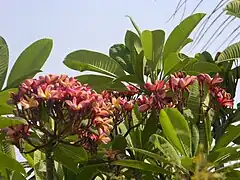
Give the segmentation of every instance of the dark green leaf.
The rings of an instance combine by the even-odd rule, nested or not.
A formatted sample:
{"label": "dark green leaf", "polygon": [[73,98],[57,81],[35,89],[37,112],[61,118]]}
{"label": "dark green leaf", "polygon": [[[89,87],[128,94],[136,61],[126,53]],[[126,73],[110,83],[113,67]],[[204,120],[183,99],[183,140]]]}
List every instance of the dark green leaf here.
{"label": "dark green leaf", "polygon": [[113,77],[118,77],[123,76],[126,74],[125,73],[120,65],[114,60],[108,56],[104,54],[97,52],[86,50],[80,50],[72,52],[65,57],[64,64],[68,67],[74,70],[83,71],[92,71],[112,76]]}
{"label": "dark green leaf", "polygon": [[118,165],[127,167],[131,168],[140,169],[140,170],[156,172],[163,174],[171,174],[171,173],[167,171],[163,168],[159,166],[148,164],[141,161],[133,160],[117,160],[119,161],[115,161],[110,164],[114,165]]}
{"label": "dark green leaf", "polygon": [[88,180],[93,179],[94,175],[95,175],[99,172],[98,169],[99,168],[106,166],[106,164],[102,163],[103,164],[98,164],[85,166],[79,170],[79,171],[76,177],[76,180],[80,179],[84,179]]}
{"label": "dark green leaf", "polygon": [[131,16],[127,16],[130,20],[132,24],[137,32],[139,36],[141,36],[141,32],[139,28],[133,20]]}
{"label": "dark green leaf", "polygon": [[9,52],[7,44],[5,40],[3,39],[5,38],[0,37],[0,90],[1,90],[5,81],[6,76],[8,68],[9,56]]}
{"label": "dark green leaf", "polygon": [[81,163],[85,163],[88,159],[87,153],[86,152],[83,148],[79,147],[75,147],[70,145],[61,144],[57,146],[54,152],[54,159],[59,162],[61,162],[63,166],[69,169],[74,172],[77,172],[78,168],[78,164]]}
{"label": "dark green leaf", "polygon": [[116,90],[121,91],[126,90],[126,86],[121,83],[120,81],[116,82],[114,78],[105,76],[97,75],[88,74],[84,75],[78,76],[75,78],[83,84],[87,84],[93,88],[95,90],[99,92],[101,92],[103,90]]}
{"label": "dark green leaf", "polygon": [[8,78],[7,85],[8,86],[14,82],[21,77],[26,76],[24,75],[29,74],[34,71],[40,70],[49,56],[50,53],[52,49],[53,43],[54,42],[50,39],[42,39],[35,42],[25,49],[18,58],[13,67]]}
{"label": "dark green leaf", "polygon": [[117,78],[113,81],[118,82],[119,82],[123,81],[128,83],[143,84],[143,82],[139,80],[139,79],[136,75],[130,74],[132,75],[127,75]]}
{"label": "dark green leaf", "polygon": [[148,141],[150,136],[156,132],[158,124],[158,121],[157,116],[155,111],[153,110],[149,118],[148,118],[145,126],[143,132],[144,136],[143,134],[142,139],[143,145],[145,145]]}
{"label": "dark green leaf", "polygon": [[183,45],[188,37],[194,29],[202,19],[202,18],[206,15],[202,13],[198,13],[190,16],[185,19],[172,31],[167,40],[165,45],[164,52],[164,59],[166,59],[169,54],[175,52],[177,52]]}
{"label": "dark green leaf", "polygon": [[11,180],[26,180],[26,179],[22,174],[18,172],[14,172],[12,177]]}
{"label": "dark green leaf", "polygon": [[214,148],[214,150],[221,148],[226,146],[240,136],[240,125],[237,126],[231,125],[226,129],[226,131],[220,138],[217,142]]}
{"label": "dark green leaf", "polygon": [[125,148],[127,147],[127,142],[124,136],[119,135],[115,137],[112,143],[112,149],[114,150],[118,150],[122,152],[125,152]]}
{"label": "dark green leaf", "polygon": [[133,74],[133,69],[131,61],[131,57],[129,49],[123,44],[116,44],[112,46],[109,50],[109,56],[115,60],[124,70],[131,74]]}

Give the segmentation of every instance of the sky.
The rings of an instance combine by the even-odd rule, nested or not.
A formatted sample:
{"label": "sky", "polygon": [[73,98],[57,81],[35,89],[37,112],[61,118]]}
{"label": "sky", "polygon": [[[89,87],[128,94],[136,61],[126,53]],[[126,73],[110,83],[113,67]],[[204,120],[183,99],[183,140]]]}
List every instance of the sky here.
{"label": "sky", "polygon": [[[29,45],[35,41],[42,38],[51,38],[54,42],[54,46],[48,60],[45,64],[42,70],[46,73],[54,73],[56,74],[65,73],[71,76],[79,75],[79,72],[68,69],[62,63],[66,55],[74,50],[85,49],[101,52],[107,54],[110,46],[114,44],[123,42],[125,33],[127,29],[134,30],[126,15],[131,16],[139,26],[141,30],[146,29],[152,30],[157,29],[163,29],[167,34],[181,21],[181,12],[173,20],[167,21],[174,11],[177,5],[178,0],[115,0],[110,1],[104,0],[71,0],[67,1],[59,0],[42,0],[36,1],[30,0],[13,1],[8,1],[2,1],[0,15],[1,19],[0,36],[4,37],[8,44],[10,52],[10,65],[11,67],[22,51]],[[196,12],[200,12],[209,13],[216,5],[219,0],[207,0],[198,8]],[[187,16],[196,5],[197,0],[189,0],[186,12]],[[228,28],[226,33],[230,32],[231,28]],[[236,99],[240,99],[239,93]],[[200,45],[207,43],[203,41]],[[216,46],[220,43],[216,41]]]}

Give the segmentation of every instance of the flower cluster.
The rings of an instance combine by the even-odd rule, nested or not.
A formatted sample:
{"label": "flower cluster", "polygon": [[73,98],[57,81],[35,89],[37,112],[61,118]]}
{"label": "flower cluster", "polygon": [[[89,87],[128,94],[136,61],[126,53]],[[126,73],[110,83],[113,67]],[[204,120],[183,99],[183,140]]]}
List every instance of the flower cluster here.
{"label": "flower cluster", "polygon": [[210,94],[212,99],[217,101],[218,102],[220,106],[231,107],[233,107],[233,99],[231,98],[231,94],[226,92],[227,91],[219,86],[223,81],[223,80],[220,76],[219,78],[219,74],[217,74],[212,78],[207,74],[201,74],[197,76],[198,81],[201,89],[202,88],[203,88],[204,83],[208,86]]}
{"label": "flower cluster", "polygon": [[[79,137],[76,142],[91,151],[95,150],[98,143],[106,143],[110,141],[109,135],[113,128],[112,121],[114,115],[112,111],[112,107],[107,100],[106,102],[102,95],[95,92],[88,85],[83,85],[75,79],[64,75],[56,76],[58,75],[48,75],[44,76],[40,76],[39,79],[27,79],[20,85],[18,93],[11,95],[13,101],[17,108],[18,116],[25,118],[32,127],[49,134],[51,136],[56,136],[60,139],[64,139],[66,136],[75,134]],[[49,118],[53,119],[55,124],[53,129],[46,129]],[[44,111],[45,115],[42,115]]]}
{"label": "flower cluster", "polygon": [[[212,78],[207,74],[200,74],[197,76],[190,76],[180,72],[169,76],[168,81],[158,80],[153,83],[148,82],[144,84],[143,89],[130,85],[126,86],[128,90],[124,92],[108,91],[104,91],[98,94],[87,85],[83,85],[75,79],[66,75],[51,75],[41,76],[37,79],[26,79],[19,87],[19,91],[15,94],[11,94],[12,100],[17,109],[15,115],[27,120],[28,125],[22,125],[6,128],[5,130],[10,139],[15,143],[21,138],[26,139],[29,135],[29,127],[37,129],[51,137],[55,137],[60,141],[66,142],[66,137],[70,135],[78,135],[77,139],[68,143],[82,146],[86,149],[92,152],[96,151],[98,143],[107,143],[111,140],[110,135],[113,128],[125,119],[131,112],[134,107],[135,103],[138,104],[139,112],[143,113],[153,109],[159,110],[168,107],[176,107],[181,111],[188,101],[189,87],[195,83],[199,85],[200,94],[207,89],[212,102],[216,102],[219,106],[232,107],[233,101],[230,94],[220,87],[220,83],[224,80],[217,74]],[[50,119],[54,121],[54,127],[50,128],[49,123]]]}
{"label": "flower cluster", "polygon": [[185,94],[185,92],[189,95],[189,87],[195,83],[196,81],[199,85],[200,92],[204,92],[204,88],[206,85],[211,96],[211,100],[215,101],[221,106],[229,107],[233,107],[233,101],[230,94],[225,91],[222,87],[221,89],[220,84],[223,80],[217,73],[213,78],[206,74],[200,74],[197,76],[193,76],[187,75],[182,72],[177,72],[179,73],[172,74],[166,82],[162,80],[156,81],[153,83],[148,82],[144,84],[144,88],[151,94],[145,94],[140,96],[137,101],[139,106],[139,112],[145,112],[150,109],[154,108],[159,110],[168,107],[177,107],[180,111],[183,107],[188,99]]}

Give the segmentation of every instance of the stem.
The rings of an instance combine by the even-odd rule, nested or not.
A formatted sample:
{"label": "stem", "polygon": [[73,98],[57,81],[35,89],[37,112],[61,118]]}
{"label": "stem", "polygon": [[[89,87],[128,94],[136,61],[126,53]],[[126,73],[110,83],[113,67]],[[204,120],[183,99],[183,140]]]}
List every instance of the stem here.
{"label": "stem", "polygon": [[52,142],[45,148],[46,164],[46,180],[53,180],[54,178],[54,166],[53,153],[54,147]]}

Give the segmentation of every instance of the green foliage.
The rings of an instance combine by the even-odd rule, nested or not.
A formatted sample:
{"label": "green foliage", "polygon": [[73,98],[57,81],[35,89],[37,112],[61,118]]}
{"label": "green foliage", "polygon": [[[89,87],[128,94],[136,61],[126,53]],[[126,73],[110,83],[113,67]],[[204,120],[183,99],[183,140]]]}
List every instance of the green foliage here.
{"label": "green foliage", "polygon": [[234,16],[238,18],[240,18],[240,1],[238,0],[233,0],[227,4],[225,8],[226,13],[229,15]]}
{"label": "green foliage", "polygon": [[199,13],[190,16],[183,20],[170,34],[166,42],[164,50],[164,59],[167,58],[170,53],[177,52],[183,47],[183,44],[187,44],[186,41],[189,41],[188,38],[189,35],[203,18],[205,15],[206,14]]}
{"label": "green foliage", "polygon": [[110,164],[116,165],[132,168],[140,169],[141,170],[148,171],[157,172],[165,174],[170,174],[170,172],[167,172],[165,169],[155,165],[150,165],[152,164],[145,163],[141,161],[133,160],[117,160],[119,161],[115,161]]}
{"label": "green foliage", "polygon": [[228,47],[221,53],[217,59],[217,62],[215,63],[221,63],[227,61],[234,60],[238,58],[240,58],[240,43],[236,43],[234,44],[233,44]]}
{"label": "green foliage", "polygon": [[25,171],[21,164],[14,159],[10,157],[2,152],[0,152],[0,157],[1,161],[0,166],[0,171],[6,170],[4,169],[6,168],[20,173],[25,174]]}
{"label": "green foliage", "polygon": [[24,119],[17,117],[4,117],[0,116],[0,128],[5,128],[10,126],[14,126],[20,124],[27,124],[27,121]]}
{"label": "green foliage", "polygon": [[166,109],[160,111],[160,117],[159,117],[161,125],[162,125],[163,131],[166,137],[174,146],[177,149],[183,154],[181,155],[185,155],[189,157],[191,156],[191,133],[186,120],[185,119],[177,109]]}
{"label": "green foliage", "polygon": [[35,42],[25,49],[18,58],[13,67],[9,75],[7,83],[8,88],[10,88],[14,87],[19,83],[20,83],[19,79],[23,80],[23,79],[35,77],[33,76],[38,72],[40,72],[41,67],[42,67],[49,56],[52,49],[53,43],[51,39],[42,39]]}
{"label": "green foliage", "polygon": [[97,72],[114,77],[119,77],[125,75],[124,71],[121,68],[119,64],[109,57],[103,54],[86,50],[80,50],[71,53],[67,55],[64,61],[64,64],[70,68],[81,71],[87,71],[85,70]]}
{"label": "green foliage", "polygon": [[[122,110],[119,104],[125,104],[124,100],[135,100],[139,94],[150,94],[144,86],[146,82],[161,80],[167,81],[170,74],[181,71],[191,75],[196,75],[200,73],[208,73],[212,76],[217,73],[224,77],[224,85],[234,97],[239,76],[239,66],[232,69],[233,61],[240,57],[239,43],[234,44],[225,49],[220,55],[213,59],[211,54],[207,52],[199,53],[192,57],[190,57],[180,51],[193,40],[188,37],[206,14],[199,13],[189,16],[184,20],[173,30],[165,42],[165,32],[161,30],[143,30],[142,32],[130,16],[129,18],[137,33],[128,30],[125,35],[124,44],[116,44],[110,47],[108,55],[87,50],[80,50],[69,53],[65,58],[64,64],[71,69],[83,72],[88,71],[92,74],[86,74],[75,77],[83,84],[88,84],[99,92],[103,90],[126,91],[126,84],[131,84],[139,87],[139,93],[132,97],[125,97],[125,99],[110,99],[111,103],[105,103],[106,107],[113,106],[114,110],[104,112],[112,115],[113,127],[107,124],[110,131],[111,142],[99,145],[97,149],[91,152],[84,149],[82,144],[91,142],[93,137],[75,142],[79,134],[73,135],[73,131],[79,131],[80,125],[85,123],[85,118],[80,122],[79,127],[70,131],[69,122],[65,121],[61,126],[66,127],[67,135],[54,128],[59,125],[57,121],[53,123],[52,117],[46,117],[47,106],[54,106],[53,117],[59,109],[63,109],[62,118],[73,115],[65,104],[58,108],[56,104],[47,104],[40,108],[38,116],[42,119],[39,124],[35,124],[39,130],[33,129],[29,138],[20,137],[22,143],[17,145],[29,164],[20,164],[14,159],[13,148],[6,140],[5,134],[1,132],[0,150],[0,170],[1,176],[7,179],[22,179],[26,178],[25,166],[34,171],[34,179],[45,179],[50,170],[47,162],[52,159],[52,169],[55,178],[60,180],[77,179],[169,179],[193,179],[198,175],[204,177],[225,176],[231,180],[232,174],[240,174],[235,169],[240,167],[240,162],[230,166],[229,162],[239,160],[239,146],[231,146],[232,143],[239,144],[240,132],[239,125],[232,124],[239,121],[240,114],[238,110],[212,106],[209,91],[204,85],[202,90],[198,82],[189,85],[182,94],[184,102],[176,104],[175,108],[165,108],[158,112],[151,107],[146,111],[140,112],[137,103],[133,104],[133,110]],[[41,39],[31,45],[21,53],[9,75],[6,88],[0,92],[0,115],[12,114],[13,107],[7,103],[10,94],[25,78],[31,78],[40,71],[52,49],[52,39]],[[5,40],[1,37],[0,42],[0,91],[5,82],[8,66],[8,48]],[[0,129],[21,124],[27,124],[26,120],[19,117],[0,116]],[[229,13],[238,10],[238,1],[229,3],[226,9]],[[91,131],[97,134],[101,130],[92,128]],[[94,107],[97,115],[98,105],[95,101]],[[91,115],[89,124],[93,123],[95,120]],[[114,117],[115,112],[123,112],[118,116]],[[151,98],[145,105],[153,103]],[[66,144],[65,140],[71,140],[70,144]],[[76,114],[77,118],[81,118],[81,114]],[[220,126],[216,126],[217,122],[221,122]],[[212,145],[213,137],[216,143]]]}
{"label": "green foliage", "polygon": [[8,68],[9,56],[9,52],[7,44],[5,40],[1,37],[0,38],[0,90],[1,90],[4,84],[7,73]]}

